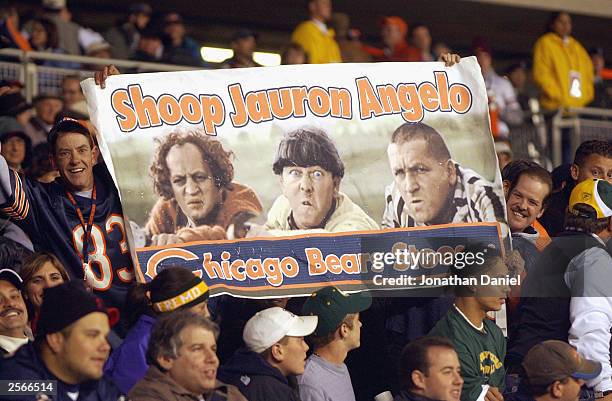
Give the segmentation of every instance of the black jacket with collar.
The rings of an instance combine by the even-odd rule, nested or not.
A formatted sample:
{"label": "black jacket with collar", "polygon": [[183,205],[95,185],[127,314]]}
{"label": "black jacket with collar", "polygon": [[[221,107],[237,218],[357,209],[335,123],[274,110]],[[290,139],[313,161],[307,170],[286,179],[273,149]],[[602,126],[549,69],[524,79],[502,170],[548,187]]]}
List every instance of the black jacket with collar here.
{"label": "black jacket with collar", "polygon": [[286,378],[277,368],[271,366],[261,355],[244,348],[238,350],[218,372],[218,379],[226,383],[236,386],[249,401],[300,401],[297,380],[293,377]]}

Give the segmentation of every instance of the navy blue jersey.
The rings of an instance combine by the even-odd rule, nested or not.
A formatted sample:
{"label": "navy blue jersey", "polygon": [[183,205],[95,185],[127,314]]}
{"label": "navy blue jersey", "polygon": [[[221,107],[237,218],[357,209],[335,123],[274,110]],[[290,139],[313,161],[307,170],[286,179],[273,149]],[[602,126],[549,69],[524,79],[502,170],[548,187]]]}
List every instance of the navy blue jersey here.
{"label": "navy blue jersey", "polygon": [[[93,169],[97,195],[95,200],[96,208],[88,248],[88,259],[86,269],[83,263],[83,246],[84,230],[75,208],[68,198],[65,187],[60,178],[48,184],[28,179],[12,170],[8,171],[11,193],[3,195],[7,201],[0,205],[0,212],[8,217],[28,234],[37,250],[45,250],[53,253],[60,259],[72,279],[83,280],[85,269],[97,295],[104,299],[107,305],[122,308],[128,288],[134,277],[132,263],[129,252],[123,215],[118,193],[104,163],[99,163]],[[82,213],[86,224],[89,218],[92,199],[73,194],[74,198]],[[6,183],[3,188],[8,189]]]}

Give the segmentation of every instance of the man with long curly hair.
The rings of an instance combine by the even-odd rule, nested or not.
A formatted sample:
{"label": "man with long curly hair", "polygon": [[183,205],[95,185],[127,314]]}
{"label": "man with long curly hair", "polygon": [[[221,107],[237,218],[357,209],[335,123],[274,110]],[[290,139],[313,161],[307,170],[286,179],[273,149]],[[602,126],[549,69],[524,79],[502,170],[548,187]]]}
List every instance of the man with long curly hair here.
{"label": "man with long curly hair", "polygon": [[239,228],[245,220],[261,214],[262,206],[258,197],[253,190],[243,185],[232,182],[234,175],[231,152],[225,150],[220,142],[196,131],[190,132],[173,132],[158,141],[158,147],[150,168],[155,192],[161,197],[151,211],[146,228],[153,245],[162,245],[199,240],[218,240],[227,238],[227,230],[233,224]]}

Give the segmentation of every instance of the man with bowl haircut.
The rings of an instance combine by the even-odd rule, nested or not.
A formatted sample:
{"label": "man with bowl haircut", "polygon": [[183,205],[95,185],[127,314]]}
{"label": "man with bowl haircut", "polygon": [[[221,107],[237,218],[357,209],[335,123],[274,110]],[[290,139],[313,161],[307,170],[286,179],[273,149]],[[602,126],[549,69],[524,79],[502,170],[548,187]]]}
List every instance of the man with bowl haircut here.
{"label": "man with bowl haircut", "polygon": [[531,396],[537,401],[575,401],[579,399],[581,387],[587,381],[592,380],[600,375],[602,368],[600,363],[582,357],[575,348],[562,341],[554,340],[548,340],[533,346],[524,358],[522,365],[525,372],[527,388]]}
{"label": "man with bowl haircut", "polygon": [[256,314],[247,322],[243,332],[243,337],[246,347],[237,351],[219,371],[218,378],[224,382],[237,386],[245,397],[250,401],[300,401],[300,396],[296,376],[303,374],[308,346],[304,341],[304,337],[310,334],[315,330],[318,320],[316,316],[297,316],[290,312],[279,307],[273,307],[261,311]]}
{"label": "man with bowl haircut", "polygon": [[395,397],[393,401],[431,401],[435,400],[446,401],[459,401],[462,389],[463,381],[460,363],[453,343],[446,338],[430,336],[432,337],[421,337],[412,341],[403,348],[400,359],[399,368],[399,374],[402,392]]}
{"label": "man with bowl haircut", "polygon": [[372,219],[344,193],[340,192],[340,184],[344,174],[344,165],[334,143],[324,131],[314,128],[302,128],[286,134],[279,144],[273,168],[274,173],[279,177],[282,193],[274,202],[268,213],[267,221],[264,226],[265,232],[261,232],[259,236],[269,235],[273,236],[292,235],[303,233],[315,233],[357,231],[378,229],[376,222]]}
{"label": "man with bowl haircut", "polygon": [[[52,398],[58,401],[117,401],[125,399],[111,379],[103,375],[103,367],[110,351],[110,346],[107,340],[111,323],[116,322],[118,315],[109,313],[101,300],[87,291],[82,281],[75,280],[45,289],[37,329],[35,342],[23,345],[13,357],[0,361],[0,380],[48,380],[53,381],[57,395]],[[34,401],[41,399],[33,393],[32,395],[2,396],[2,400]]]}
{"label": "man with bowl haircut", "polygon": [[318,316],[318,323],[316,328],[309,338],[314,348],[313,354],[307,359],[304,373],[299,379],[301,401],[355,401],[355,396],[348,369],[344,362],[349,352],[360,346],[360,336],[362,323],[359,319],[359,313],[371,307],[372,300],[369,295],[357,294],[350,295],[342,293],[339,289],[333,286],[327,286],[314,293],[306,301],[302,309],[302,315]]}
{"label": "man with bowl haircut", "polygon": [[505,223],[506,214],[501,191],[474,171],[461,166],[451,159],[451,154],[441,135],[433,128],[420,122],[414,124],[404,123],[393,132],[387,152],[391,170],[394,180],[385,190],[386,207],[382,220],[382,226],[388,228],[423,226],[440,224],[470,222],[497,222]]}

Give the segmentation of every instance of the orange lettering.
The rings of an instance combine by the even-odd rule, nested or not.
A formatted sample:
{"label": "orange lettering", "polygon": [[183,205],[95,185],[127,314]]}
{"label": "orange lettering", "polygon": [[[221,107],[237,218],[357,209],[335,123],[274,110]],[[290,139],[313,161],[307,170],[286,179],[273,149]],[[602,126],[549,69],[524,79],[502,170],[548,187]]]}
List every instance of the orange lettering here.
{"label": "orange lettering", "polygon": [[422,104],[425,109],[429,111],[433,111],[437,110],[439,105],[438,94],[433,84],[428,82],[424,82],[419,87],[419,95],[421,99]]}
{"label": "orange lettering", "polygon": [[181,260],[189,261],[198,259],[198,256],[191,252],[184,249],[176,248],[170,248],[168,249],[164,249],[157,252],[150,258],[147,263],[146,274],[149,278],[153,279],[157,273],[157,268],[160,263],[167,259],[174,258],[183,259]]}
{"label": "orange lettering", "polygon": [[330,101],[328,93],[322,88],[318,87],[312,87],[308,92],[309,106],[313,114],[320,117],[326,116],[330,111]]}
{"label": "orange lettering", "polygon": [[155,99],[149,95],[143,96],[141,89],[139,85],[129,85],[128,88],[133,105],[138,117],[139,128],[148,128],[152,126],[159,126],[162,124],[159,116]]}
{"label": "orange lettering", "polygon": [[196,124],[202,122],[202,111],[200,107],[200,104],[195,96],[191,94],[185,94],[180,97],[179,103],[184,118],[188,122],[192,124]]}
{"label": "orange lettering", "polygon": [[257,91],[259,92],[249,93],[246,97],[246,101],[247,111],[250,118],[252,122],[258,123],[262,121],[266,121],[271,120],[272,117],[266,94],[265,92]]}
{"label": "orange lettering", "polygon": [[216,127],[222,125],[225,119],[225,110],[223,102],[219,96],[215,95],[200,95],[200,102],[202,106],[202,111],[205,133],[208,135],[216,135]]}
{"label": "orange lettering", "polygon": [[137,120],[136,115],[131,106],[130,99],[127,90],[123,89],[114,91],[111,97],[111,104],[114,110],[117,114],[116,118],[122,132],[129,132],[135,129],[137,125]]}
{"label": "orange lettering", "polygon": [[321,251],[317,248],[306,248],[305,251],[307,258],[308,262],[309,274],[312,275],[320,275],[325,273],[327,269],[322,257]]}
{"label": "orange lettering", "polygon": [[454,110],[458,113],[462,114],[466,112],[471,106],[472,101],[470,92],[467,87],[461,84],[454,84],[450,86],[450,102]]}
{"label": "orange lettering", "polygon": [[383,109],[378,98],[375,93],[368,78],[357,78],[356,81],[359,96],[360,114],[361,119],[368,119],[373,116],[379,116],[383,114]]}
{"label": "orange lettering", "polygon": [[401,113],[404,120],[408,122],[417,122],[422,120],[423,116],[423,111],[417,91],[416,85],[413,83],[409,84],[399,84],[398,91],[399,100],[404,111]]}
{"label": "orange lettering", "polygon": [[161,118],[165,123],[170,125],[174,125],[181,121],[182,117],[181,109],[177,100],[173,96],[169,95],[162,95],[158,100],[158,107]]}
{"label": "orange lettering", "polygon": [[291,95],[291,88],[282,88],[278,90],[268,90],[268,94],[270,103],[271,111],[275,118],[281,119],[285,119],[289,117],[293,114],[293,105]]}

